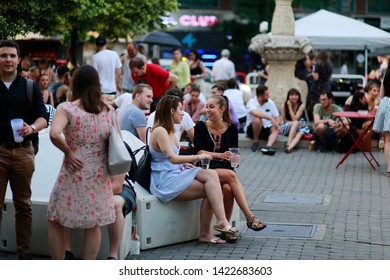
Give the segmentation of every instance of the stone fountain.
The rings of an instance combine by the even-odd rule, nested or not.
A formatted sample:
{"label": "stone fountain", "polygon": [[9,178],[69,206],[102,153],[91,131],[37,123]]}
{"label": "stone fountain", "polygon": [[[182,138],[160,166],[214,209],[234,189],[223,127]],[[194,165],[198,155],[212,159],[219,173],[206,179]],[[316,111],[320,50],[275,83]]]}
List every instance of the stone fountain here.
{"label": "stone fountain", "polygon": [[307,37],[295,37],[295,21],[291,4],[293,0],[275,0],[276,5],[272,20],[272,34],[259,34],[252,38],[249,48],[252,52],[259,54],[267,60],[270,68],[268,79],[266,85],[270,90],[271,99],[275,102],[278,109],[280,110],[282,104],[285,100],[289,89],[296,88],[301,92],[302,100],[305,104],[308,91],[306,82],[295,78],[294,74],[296,61],[313,50],[312,43]]}

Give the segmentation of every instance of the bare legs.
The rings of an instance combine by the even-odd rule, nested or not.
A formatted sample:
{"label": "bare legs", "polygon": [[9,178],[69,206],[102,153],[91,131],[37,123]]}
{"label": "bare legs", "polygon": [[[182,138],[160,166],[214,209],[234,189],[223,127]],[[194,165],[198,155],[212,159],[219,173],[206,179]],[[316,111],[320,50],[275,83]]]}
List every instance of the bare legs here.
{"label": "bare legs", "polygon": [[201,209],[201,230],[199,241],[208,240],[215,237],[211,234],[210,225],[213,211],[217,219],[216,224],[224,226],[231,226],[225,216],[225,211],[223,203],[223,197],[218,176],[214,170],[206,169],[202,169],[197,174],[194,181],[190,185],[190,186],[177,197],[176,200],[181,201],[188,201],[203,198]]}
{"label": "bare legs", "polygon": [[[66,247],[67,243],[66,238],[66,228],[60,224],[49,220],[48,223],[48,240],[52,259],[57,260],[63,260]],[[100,246],[101,237],[99,225],[94,227],[95,228],[85,229],[84,233],[83,259],[96,259]]]}
{"label": "bare legs", "polygon": [[389,131],[385,131],[384,133],[383,131],[384,139],[384,153],[387,166],[387,176],[390,177],[390,143],[390,133]]}
{"label": "bare legs", "polygon": [[299,124],[299,122],[297,121],[292,121],[290,126],[289,129],[288,135],[287,148],[290,153],[293,149],[299,142],[303,135],[303,132],[302,132],[298,130]]}
{"label": "bare legs", "polygon": [[[227,194],[229,195],[231,193],[235,199],[238,205],[242,211],[247,221],[247,222],[254,216],[253,212],[249,208],[246,198],[245,191],[236,174],[234,171],[227,169],[215,169],[218,174],[221,183],[224,187],[224,195]],[[227,209],[232,209],[233,207],[233,202],[230,198],[230,205]],[[231,214],[231,210],[229,215],[225,215],[230,218]],[[227,186],[231,189],[229,191]],[[229,203],[229,201],[226,202]]]}
{"label": "bare legs", "polygon": [[121,242],[123,229],[124,228],[125,218],[124,218],[122,210],[125,203],[124,199],[120,196],[115,194],[114,198],[114,202],[115,208],[116,218],[114,223],[108,225],[108,227],[110,246],[109,257],[111,257],[117,259]]}

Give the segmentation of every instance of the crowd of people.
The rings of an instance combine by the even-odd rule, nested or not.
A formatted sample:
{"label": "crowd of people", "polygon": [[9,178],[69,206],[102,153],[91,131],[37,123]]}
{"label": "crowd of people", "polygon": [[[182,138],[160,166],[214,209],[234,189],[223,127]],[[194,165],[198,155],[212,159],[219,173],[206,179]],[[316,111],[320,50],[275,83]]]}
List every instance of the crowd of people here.
{"label": "crowd of people", "polygon": [[[305,135],[315,134],[320,152],[337,149],[347,134],[340,121],[349,126],[346,119],[336,120],[332,113],[344,110],[334,103],[329,81],[333,70],[326,52],[320,52],[314,67],[307,56],[297,63],[296,75],[312,84],[307,104],[303,104],[300,91],[293,88],[286,92],[285,101],[279,109],[271,99],[269,88],[263,83],[259,84],[253,99],[245,100],[237,85],[234,66],[226,49],[221,51],[221,59],[216,62],[211,73],[214,84],[210,97],[206,99],[204,78],[207,73],[197,51],[191,51],[187,63],[180,49],[173,50],[173,61],[169,71],[149,62],[138,50],[136,43],[131,42],[126,45],[127,54],[121,60],[118,54],[107,49],[107,41],[102,35],[96,39],[96,51],[91,60],[91,65],[80,66],[72,75],[66,66],[60,66],[52,74],[46,64],[18,70],[20,51],[15,41],[0,41],[0,106],[2,115],[0,126],[0,209],[4,203],[6,187],[10,183],[16,211],[17,252],[20,259],[31,259],[30,248],[32,225],[31,190],[30,186],[34,168],[34,152],[31,141],[32,135],[47,127],[49,119],[53,119],[50,129],[50,137],[54,145],[64,153],[64,160],[51,194],[48,206],[48,241],[52,259],[72,258],[70,242],[71,229],[78,228],[84,229],[83,259],[95,259],[99,251],[101,238],[100,227],[109,224],[110,248],[107,259],[117,259],[125,216],[131,212],[135,203],[135,191],[125,179],[125,174],[109,176],[106,145],[111,124],[127,130],[151,148],[151,193],[163,202],[201,199],[199,243],[218,244],[238,242],[238,231],[229,224],[235,200],[245,216],[247,227],[255,231],[263,230],[267,226],[250,209],[246,200],[245,189],[231,163],[233,155],[229,148],[238,148],[238,133],[244,133],[254,141],[250,150],[271,156],[275,154],[274,144],[280,134],[287,137],[283,152],[291,154]],[[383,134],[385,141],[385,156],[388,168],[386,176],[390,176],[390,68],[387,68],[381,85],[374,83],[367,84],[364,92],[356,92],[346,103],[344,109],[378,111],[373,130]],[[10,120],[19,117],[25,121],[19,132],[25,139],[20,144],[14,141]],[[24,93],[27,87],[26,78],[35,80],[32,106],[28,106]],[[305,110],[311,110],[315,126],[310,129],[305,118]],[[209,169],[200,168],[199,161],[210,159]],[[181,149],[180,144],[182,140],[190,142],[188,149]],[[358,129],[364,129],[366,122],[352,124]],[[211,217],[216,216],[216,224],[211,226]],[[260,146],[260,139],[265,139],[265,146]],[[212,229],[220,233],[214,236]],[[34,76],[35,69],[40,71]]]}

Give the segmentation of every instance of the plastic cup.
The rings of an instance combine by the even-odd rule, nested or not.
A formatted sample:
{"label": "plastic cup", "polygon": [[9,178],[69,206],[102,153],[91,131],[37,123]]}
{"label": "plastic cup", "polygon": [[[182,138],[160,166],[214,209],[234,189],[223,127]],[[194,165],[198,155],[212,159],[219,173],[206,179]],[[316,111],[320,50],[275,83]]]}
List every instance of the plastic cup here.
{"label": "plastic cup", "polygon": [[201,160],[201,165],[202,169],[209,169],[210,159],[208,158],[204,159]]}
{"label": "plastic cup", "polygon": [[24,138],[18,133],[18,129],[19,131],[23,126],[24,121],[21,118],[11,119],[11,126],[13,131],[14,141],[18,143],[22,142]]}
{"label": "plastic cup", "polygon": [[187,141],[182,141],[178,144],[180,144],[180,149],[187,149],[189,145],[189,142]]}
{"label": "plastic cup", "polygon": [[240,162],[239,148],[229,148],[229,150],[232,154],[232,157],[230,161],[231,165],[231,167],[235,168],[239,166]]}

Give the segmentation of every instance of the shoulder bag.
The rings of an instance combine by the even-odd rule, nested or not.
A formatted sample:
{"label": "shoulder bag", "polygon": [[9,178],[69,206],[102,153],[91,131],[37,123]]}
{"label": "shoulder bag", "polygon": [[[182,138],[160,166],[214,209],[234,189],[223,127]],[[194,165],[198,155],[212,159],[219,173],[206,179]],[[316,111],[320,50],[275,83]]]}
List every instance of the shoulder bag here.
{"label": "shoulder bag", "polygon": [[108,108],[110,116],[111,122],[110,131],[110,135],[108,141],[108,167],[110,175],[115,175],[127,173],[130,170],[132,161],[129,153],[119,133],[119,129],[116,124],[116,121],[114,117],[113,112]]}

